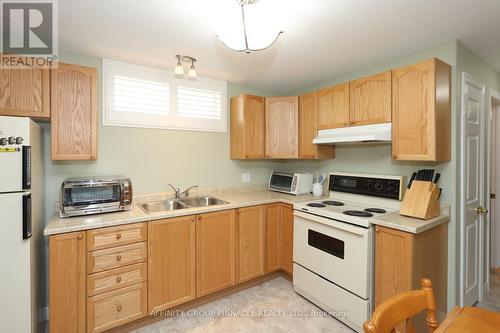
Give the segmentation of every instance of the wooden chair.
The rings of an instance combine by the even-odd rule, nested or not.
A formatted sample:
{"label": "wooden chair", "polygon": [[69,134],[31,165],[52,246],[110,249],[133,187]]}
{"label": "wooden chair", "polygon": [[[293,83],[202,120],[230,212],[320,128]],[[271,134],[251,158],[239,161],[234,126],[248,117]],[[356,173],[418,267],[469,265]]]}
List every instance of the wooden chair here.
{"label": "wooden chair", "polygon": [[432,288],[432,282],[428,279],[421,279],[421,288],[423,289],[402,293],[394,296],[381,303],[375,310],[370,321],[365,322],[363,326],[366,333],[392,333],[396,332],[396,326],[406,321],[406,333],[415,333],[415,329],[412,322],[411,318],[424,310],[427,310],[426,321],[430,333],[433,333],[438,326],[436,315],[435,297]]}

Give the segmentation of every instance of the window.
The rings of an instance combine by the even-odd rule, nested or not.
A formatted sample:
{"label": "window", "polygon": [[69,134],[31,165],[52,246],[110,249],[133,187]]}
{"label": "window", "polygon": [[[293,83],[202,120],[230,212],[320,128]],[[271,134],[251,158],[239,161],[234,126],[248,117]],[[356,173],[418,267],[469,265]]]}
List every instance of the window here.
{"label": "window", "polygon": [[227,82],[200,78],[193,80],[177,78],[171,72],[108,60],[103,61],[104,112],[103,121],[104,125],[188,130],[227,132]]}

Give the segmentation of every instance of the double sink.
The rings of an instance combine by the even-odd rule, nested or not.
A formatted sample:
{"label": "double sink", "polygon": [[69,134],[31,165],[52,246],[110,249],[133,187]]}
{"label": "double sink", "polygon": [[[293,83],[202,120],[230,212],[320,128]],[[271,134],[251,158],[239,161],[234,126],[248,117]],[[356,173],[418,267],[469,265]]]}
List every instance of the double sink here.
{"label": "double sink", "polygon": [[170,199],[158,201],[150,202],[139,203],[139,205],[147,214],[178,210],[192,208],[213,206],[217,205],[228,204],[229,202],[210,196],[198,196],[194,197],[188,197],[181,199]]}

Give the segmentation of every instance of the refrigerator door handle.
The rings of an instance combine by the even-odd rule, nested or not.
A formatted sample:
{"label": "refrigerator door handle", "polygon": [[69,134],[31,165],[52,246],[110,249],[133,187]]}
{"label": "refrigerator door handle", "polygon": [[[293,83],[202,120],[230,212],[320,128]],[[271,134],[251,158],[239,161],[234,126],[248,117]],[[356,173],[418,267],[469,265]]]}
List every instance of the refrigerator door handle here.
{"label": "refrigerator door handle", "polygon": [[30,193],[23,195],[22,201],[23,207],[22,205],[23,215],[22,219],[23,227],[23,239],[29,239],[32,235],[32,208],[31,193]]}
{"label": "refrigerator door handle", "polygon": [[31,147],[29,146],[23,146],[22,149],[22,189],[27,190],[31,189]]}

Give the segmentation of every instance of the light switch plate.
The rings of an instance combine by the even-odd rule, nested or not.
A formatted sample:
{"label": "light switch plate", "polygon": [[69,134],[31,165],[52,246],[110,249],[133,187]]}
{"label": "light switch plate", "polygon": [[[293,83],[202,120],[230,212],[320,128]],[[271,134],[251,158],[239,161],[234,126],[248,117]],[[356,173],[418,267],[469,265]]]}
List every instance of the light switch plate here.
{"label": "light switch plate", "polygon": [[247,183],[250,182],[251,179],[250,174],[251,173],[243,173],[241,176],[241,178],[243,183]]}

